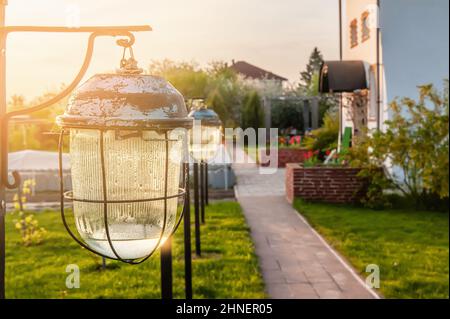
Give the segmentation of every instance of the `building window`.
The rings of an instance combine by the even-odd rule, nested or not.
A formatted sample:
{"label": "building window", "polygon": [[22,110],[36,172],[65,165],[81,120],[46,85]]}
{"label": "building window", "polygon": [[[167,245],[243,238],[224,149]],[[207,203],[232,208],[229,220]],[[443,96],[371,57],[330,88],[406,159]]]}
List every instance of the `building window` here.
{"label": "building window", "polygon": [[367,41],[370,37],[370,15],[368,11],[367,11],[363,13],[361,18],[362,30],[362,42]]}
{"label": "building window", "polygon": [[350,27],[350,40],[351,48],[353,48],[357,46],[358,44],[358,24],[357,19],[355,19],[351,22]]}

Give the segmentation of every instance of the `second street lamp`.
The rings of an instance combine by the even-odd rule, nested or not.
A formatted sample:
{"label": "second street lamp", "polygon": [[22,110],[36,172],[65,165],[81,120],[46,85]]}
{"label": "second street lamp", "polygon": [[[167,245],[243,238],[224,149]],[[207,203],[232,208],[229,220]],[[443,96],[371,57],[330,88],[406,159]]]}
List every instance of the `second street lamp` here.
{"label": "second street lamp", "polygon": [[207,107],[202,99],[195,99],[192,103],[192,109],[189,114],[189,117],[195,121],[195,125],[191,135],[190,151],[193,158],[197,161],[206,162],[212,159],[216,154],[221,143],[222,131],[222,123],[217,113]]}
{"label": "second street lamp", "polygon": [[[201,255],[200,234],[200,216],[202,223],[205,223],[205,201],[208,196],[208,173],[207,162],[215,156],[221,143],[222,129],[222,123],[218,115],[212,110],[207,108],[203,99],[193,99],[191,102],[191,111],[188,116],[194,120],[194,127],[190,135],[190,153],[194,161],[194,191],[195,215],[196,251],[197,255]],[[200,168],[200,184],[198,173]],[[200,197],[198,193],[200,185]]]}

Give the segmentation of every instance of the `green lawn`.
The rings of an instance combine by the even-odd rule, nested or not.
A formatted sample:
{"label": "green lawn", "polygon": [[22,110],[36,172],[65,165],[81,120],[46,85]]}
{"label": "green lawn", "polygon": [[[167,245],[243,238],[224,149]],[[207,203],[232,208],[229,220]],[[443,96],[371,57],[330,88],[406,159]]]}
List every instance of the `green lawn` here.
{"label": "green lawn", "polygon": [[376,264],[380,267],[381,293],[387,298],[449,298],[449,213],[421,212],[401,210],[390,210],[378,211],[355,207],[306,203],[296,199],[294,206],[327,240],[334,247],[344,255],[363,276],[367,276],[365,269],[368,264]]}
{"label": "green lawn", "polygon": [[[7,216],[7,233],[6,286],[7,298],[160,298],[160,278],[159,255],[157,254],[141,265],[133,266],[114,261],[108,261],[108,267],[105,271],[99,270],[101,259],[81,248],[70,238],[63,227],[58,212],[45,212],[36,214],[41,226],[48,230],[47,240],[39,246],[25,248],[20,243],[19,233],[14,229],[13,220],[18,217],[11,215]],[[264,287],[247,226],[239,205],[234,202],[222,202],[211,204],[207,209],[207,223],[202,228],[202,238],[203,254],[201,258],[193,258],[193,276],[194,298],[265,298]],[[184,275],[183,230],[181,225],[174,239],[174,294],[176,298],[184,298]],[[80,268],[81,287],[77,289],[67,289],[65,283],[67,274],[65,270],[68,264],[77,264]]]}

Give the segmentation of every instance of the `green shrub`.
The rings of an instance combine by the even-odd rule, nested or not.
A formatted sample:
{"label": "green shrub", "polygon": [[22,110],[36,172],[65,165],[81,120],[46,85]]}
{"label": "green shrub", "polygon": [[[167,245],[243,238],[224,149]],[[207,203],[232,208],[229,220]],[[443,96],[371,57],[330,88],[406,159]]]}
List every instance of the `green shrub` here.
{"label": "green shrub", "polygon": [[[438,208],[442,201],[447,202],[449,194],[449,124],[448,81],[446,81],[444,92],[439,94],[432,85],[419,86],[420,97],[418,101],[408,98],[393,101],[390,106],[392,113],[392,119],[385,122],[386,130],[363,135],[355,144],[349,155],[353,166],[363,167],[362,176],[371,177],[374,193],[378,192],[380,197],[385,188],[391,188],[399,191],[415,203],[416,207]],[[383,176],[376,172],[388,162],[402,173],[396,175],[395,168],[391,174]]]}
{"label": "green shrub", "polygon": [[322,127],[316,130],[312,131],[310,136],[305,136],[304,142],[304,146],[309,149],[315,151],[324,151],[337,148],[337,145],[339,133],[339,119],[337,113],[331,112],[327,112],[324,118],[324,123]]}
{"label": "green shrub", "polygon": [[281,130],[292,127],[300,131],[304,131],[304,125],[303,114],[302,110],[303,106],[299,103],[294,102],[290,101],[273,101],[272,104],[271,114],[272,120],[272,126],[280,129]]}
{"label": "green shrub", "polygon": [[19,213],[19,219],[15,220],[15,227],[20,233],[23,245],[27,247],[29,246],[38,245],[42,243],[45,238],[47,231],[43,227],[39,227],[39,222],[35,219],[33,214],[27,214],[21,211]]}

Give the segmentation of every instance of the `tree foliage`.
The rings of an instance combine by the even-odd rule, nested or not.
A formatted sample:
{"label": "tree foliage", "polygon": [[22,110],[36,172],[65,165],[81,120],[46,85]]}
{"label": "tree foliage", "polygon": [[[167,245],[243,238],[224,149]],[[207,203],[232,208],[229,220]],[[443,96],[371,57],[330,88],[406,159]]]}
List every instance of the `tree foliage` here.
{"label": "tree foliage", "polygon": [[339,118],[337,112],[327,112],[324,117],[324,123],[322,127],[316,130],[312,131],[310,136],[306,136],[304,140],[304,146],[313,151],[319,151],[321,152],[329,150],[336,149],[338,140],[339,132]]}
{"label": "tree foliage", "polygon": [[250,92],[245,98],[245,100],[242,117],[242,129],[252,128],[256,129],[265,127],[264,115],[264,111],[261,104],[261,100],[257,92]]}
{"label": "tree foliage", "polygon": [[319,93],[320,69],[324,61],[323,56],[319,49],[315,47],[310,56],[308,64],[306,65],[306,69],[300,73],[300,82],[298,87],[296,90],[296,94],[303,96],[313,96],[319,98],[319,125],[323,125],[324,123],[325,116],[329,110],[333,112],[337,109],[338,105],[338,101],[336,96],[332,95],[325,96],[325,95]]}
{"label": "tree foliage", "polygon": [[240,119],[240,113],[243,98],[248,90],[240,81],[234,71],[230,69],[226,63],[217,61],[210,63],[208,67],[203,69],[194,63],[184,62],[176,62],[167,60],[155,61],[150,65],[149,70],[150,74],[162,76],[175,86],[183,95],[186,99],[195,98],[205,98],[207,102],[218,114],[224,124],[228,127],[235,127],[239,125]]}
{"label": "tree foliage", "polygon": [[[12,152],[25,149],[46,150],[57,150],[57,137],[46,134],[49,132],[56,131],[55,118],[63,113],[67,102],[67,98],[50,107],[20,119],[20,121],[11,121],[9,129],[9,151]],[[13,95],[8,102],[8,110],[11,111],[26,109],[47,101],[54,97],[57,94],[53,92],[48,92],[28,102],[22,95]],[[65,88],[62,85],[61,89]]]}
{"label": "tree foliage", "polygon": [[315,47],[312,52],[305,70],[300,73],[300,80],[299,89],[302,94],[314,92],[318,92],[318,85],[319,79],[318,75],[323,62],[323,56],[319,49]]}
{"label": "tree foliage", "polygon": [[304,126],[303,113],[302,111],[303,107],[302,103],[289,101],[273,101],[272,104],[272,111],[271,109],[272,117],[272,125],[278,128],[283,129],[292,127],[300,131],[304,131]]}
{"label": "tree foliage", "polygon": [[195,63],[181,62],[177,63],[166,59],[161,61],[154,61],[150,64],[149,69],[150,74],[163,77],[178,89],[186,99],[202,97],[207,93],[208,79],[207,73],[200,69],[198,67]]}

